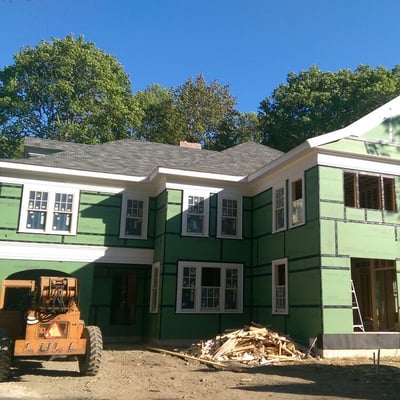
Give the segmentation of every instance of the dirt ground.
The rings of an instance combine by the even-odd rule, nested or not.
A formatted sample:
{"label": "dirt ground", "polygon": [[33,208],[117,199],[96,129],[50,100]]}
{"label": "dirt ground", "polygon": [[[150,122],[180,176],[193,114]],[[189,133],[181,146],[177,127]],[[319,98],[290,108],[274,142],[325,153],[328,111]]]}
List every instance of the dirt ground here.
{"label": "dirt ground", "polygon": [[346,399],[387,400],[400,399],[400,359],[382,359],[378,368],[374,366],[372,359],[342,360],[306,360],[276,363],[252,368],[236,364],[234,370],[218,370],[193,360],[187,360],[155,351],[150,351],[143,347],[133,346],[128,348],[114,347],[104,349],[102,367],[98,375],[94,377],[80,377],[77,362],[62,360],[44,361],[22,360],[16,361],[12,370],[10,381],[0,383],[0,399],[29,399],[100,400],[126,399],[144,400],[161,399],[165,400],[180,399],[246,400],[263,399],[295,400],[302,399],[327,399],[331,400]]}

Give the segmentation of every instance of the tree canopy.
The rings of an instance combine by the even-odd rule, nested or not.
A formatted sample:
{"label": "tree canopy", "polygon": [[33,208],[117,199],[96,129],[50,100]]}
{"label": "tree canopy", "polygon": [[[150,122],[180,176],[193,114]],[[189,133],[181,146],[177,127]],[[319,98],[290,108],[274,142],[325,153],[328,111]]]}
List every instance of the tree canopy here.
{"label": "tree canopy", "polygon": [[177,110],[179,115],[179,124],[184,140],[201,143],[207,148],[213,148],[217,138],[225,129],[230,129],[233,123],[233,119],[237,112],[235,111],[236,99],[231,95],[229,85],[222,85],[216,81],[212,81],[208,86],[202,74],[194,80],[191,78],[182,85],[177,87],[174,92]]}
{"label": "tree canopy", "polygon": [[139,138],[164,143],[177,144],[182,140],[199,143],[209,149],[217,149],[220,143],[219,138],[223,136],[227,137],[228,132],[234,129],[235,119],[239,114],[235,109],[236,99],[231,95],[229,85],[222,85],[215,80],[208,84],[203,75],[199,74],[195,79],[191,78],[179,86],[168,89],[163,88],[158,85],[153,85],[143,91],[137,93],[136,97],[143,111],[143,117],[137,132]]}
{"label": "tree canopy", "polygon": [[70,35],[65,38],[41,42],[34,48],[26,47],[14,56],[14,64],[0,71],[0,157],[7,157],[15,155],[16,147],[23,136],[31,136],[84,143],[97,143],[129,137],[141,118],[141,112],[133,95],[129,78],[117,60],[113,57],[96,48],[94,43],[84,41],[83,37],[75,39]]}
{"label": "tree canopy", "polygon": [[311,67],[308,71],[303,71],[298,74],[290,73],[287,77],[287,82],[278,86],[271,95],[261,102],[259,116],[263,134],[263,143],[267,145],[282,151],[287,151],[312,137],[345,127],[400,94],[400,65],[390,70],[380,66],[374,69],[366,65],[359,65],[354,72],[348,69],[343,69],[336,72],[323,72],[316,66]]}
{"label": "tree canopy", "polygon": [[390,70],[383,67],[372,68],[366,65],[359,65],[354,71],[343,69],[336,72],[324,72],[316,66],[297,74],[289,72],[286,82],[280,85],[260,103],[259,113],[242,113],[236,110],[236,99],[230,92],[230,84],[224,85],[215,80],[207,84],[203,74],[188,79],[182,85],[166,89],[156,83],[133,95],[129,78],[118,61],[112,56],[100,50],[91,42],[85,42],[82,36],[75,40],[71,34],[63,39],[41,42],[34,48],[26,47],[14,56],[14,64],[0,71],[0,158],[21,156],[21,139],[26,136],[92,144],[132,137],[139,139],[177,145],[182,140],[200,143],[207,149],[221,150],[251,140],[286,152],[309,138],[341,128],[355,121],[374,109],[400,94],[400,65]]}
{"label": "tree canopy", "polygon": [[144,90],[139,92],[135,95],[138,103],[142,111],[142,117],[135,134],[137,139],[150,141],[169,144],[177,144],[181,138],[180,133],[176,127],[178,117],[175,105],[175,100],[172,91],[157,84],[153,84]]}

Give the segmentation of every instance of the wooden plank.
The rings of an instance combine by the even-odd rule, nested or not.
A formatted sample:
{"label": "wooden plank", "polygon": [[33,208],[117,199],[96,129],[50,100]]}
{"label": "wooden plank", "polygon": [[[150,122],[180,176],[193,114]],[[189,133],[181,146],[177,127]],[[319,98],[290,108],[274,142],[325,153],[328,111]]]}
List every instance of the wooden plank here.
{"label": "wooden plank", "polygon": [[147,349],[151,351],[158,352],[178,357],[184,359],[192,360],[197,361],[204,364],[209,365],[216,368],[226,368],[226,365],[223,364],[219,362],[216,362],[184,354],[184,353],[177,352],[164,349],[151,347],[147,347]]}
{"label": "wooden plank", "polygon": [[223,345],[219,347],[218,351],[214,353],[215,354],[211,357],[214,359],[217,359],[225,354],[231,352],[233,348],[234,349],[237,344],[237,340],[233,339],[228,339]]}

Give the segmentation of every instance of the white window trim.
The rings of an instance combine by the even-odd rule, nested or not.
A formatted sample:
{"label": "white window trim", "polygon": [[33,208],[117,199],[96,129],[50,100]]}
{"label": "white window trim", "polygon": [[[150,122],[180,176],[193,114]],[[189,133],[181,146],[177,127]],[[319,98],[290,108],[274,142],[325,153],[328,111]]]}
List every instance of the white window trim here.
{"label": "white window trim", "polygon": [[[243,264],[223,263],[197,262],[180,261],[178,264],[177,300],[176,307],[176,313],[195,313],[199,314],[212,313],[223,313],[227,314],[234,313],[243,313]],[[229,309],[225,310],[224,306],[225,294],[225,285],[226,279],[221,279],[220,294],[219,298],[220,300],[220,307],[217,309],[211,309],[201,310],[201,270],[203,267],[208,268],[217,268],[221,269],[223,278],[227,277],[225,274],[227,269],[237,269],[238,273],[238,288],[237,309],[233,310]],[[182,299],[183,275],[184,268],[196,268],[195,305],[193,309],[181,309]]]}
{"label": "white window trim", "polygon": [[[272,217],[273,221],[273,232],[279,232],[285,230],[287,226],[287,200],[286,196],[287,196],[286,186],[284,182],[282,185],[273,187],[273,213]],[[284,201],[283,208],[284,218],[283,227],[278,228],[276,222],[276,192],[281,189],[283,189],[283,203]]]}
{"label": "white window trim", "polygon": [[[223,238],[240,239],[242,238],[242,217],[243,213],[242,202],[242,197],[230,194],[219,193],[218,196],[218,206],[217,229],[217,237]],[[237,200],[237,213],[238,211],[237,219],[236,234],[232,235],[222,234],[222,206],[223,200]]]}
{"label": "white window trim", "polygon": [[[304,177],[302,176],[298,176],[295,178],[290,179],[289,184],[289,197],[288,201],[289,205],[289,213],[288,217],[289,223],[289,227],[296,227],[305,224],[305,194]],[[298,182],[296,181],[301,180],[302,184],[302,205],[297,209],[301,210],[302,220],[299,222],[294,222],[293,219],[294,212],[293,202],[292,197],[293,199],[293,183]]]}
{"label": "white window trim", "polygon": [[[149,200],[148,196],[142,193],[133,192],[129,191],[130,192],[123,192],[122,201],[121,213],[120,228],[120,238],[133,239],[147,239],[148,220],[149,206]],[[136,200],[143,201],[142,231],[140,235],[129,235],[125,234],[126,217],[128,200]]]}
{"label": "white window trim", "polygon": [[159,307],[159,301],[160,279],[160,262],[157,262],[152,265],[151,284],[150,298],[149,311],[151,313],[158,313]]}
{"label": "white window trim", "polygon": [[[277,259],[272,261],[272,286],[271,284],[272,292],[272,314],[279,315],[288,315],[288,263],[287,258]],[[285,295],[285,308],[277,308],[276,295],[276,286],[275,282],[276,268],[277,265],[282,265],[282,263],[285,267],[285,289],[284,287]]]}
{"label": "white window trim", "polygon": [[[184,190],[183,197],[182,223],[182,236],[209,237],[209,210],[210,196],[210,192],[206,191],[192,190]],[[201,233],[187,232],[187,224],[188,204],[188,200],[189,196],[193,196],[204,197],[204,218],[203,229]]]}
{"label": "white window trim", "polygon": [[[45,185],[41,184],[24,184],[23,189],[23,193],[21,203],[21,209],[18,232],[27,233],[61,235],[76,235],[77,227],[79,204],[79,197],[80,193],[78,189],[66,185],[64,186],[54,186],[50,183]],[[30,192],[33,191],[48,192],[48,207],[46,210],[47,215],[46,218],[46,224],[44,229],[30,229],[26,227],[28,214],[28,207]],[[73,194],[73,203],[72,207],[70,229],[69,231],[59,230],[52,230],[53,213],[57,212],[54,208],[54,197],[56,193],[67,194]]]}

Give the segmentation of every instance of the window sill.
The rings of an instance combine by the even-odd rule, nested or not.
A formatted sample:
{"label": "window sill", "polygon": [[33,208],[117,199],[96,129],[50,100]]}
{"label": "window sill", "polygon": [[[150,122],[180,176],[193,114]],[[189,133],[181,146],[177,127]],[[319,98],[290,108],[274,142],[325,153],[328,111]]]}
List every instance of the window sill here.
{"label": "window sill", "polygon": [[119,236],[120,239],[124,239],[137,240],[147,240],[147,236],[134,236],[123,235]]}
{"label": "window sill", "polygon": [[75,236],[77,235],[76,232],[62,231],[58,231],[54,232],[54,231],[49,232],[41,230],[25,230],[21,229],[16,233],[27,234],[32,234],[36,235],[39,234],[43,235],[62,236]]}

